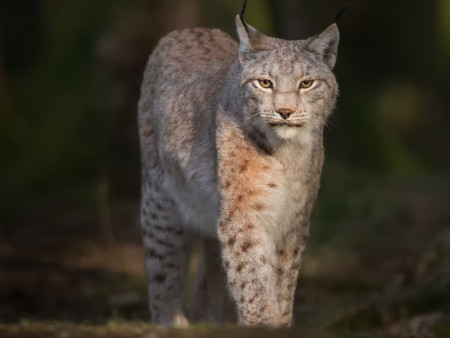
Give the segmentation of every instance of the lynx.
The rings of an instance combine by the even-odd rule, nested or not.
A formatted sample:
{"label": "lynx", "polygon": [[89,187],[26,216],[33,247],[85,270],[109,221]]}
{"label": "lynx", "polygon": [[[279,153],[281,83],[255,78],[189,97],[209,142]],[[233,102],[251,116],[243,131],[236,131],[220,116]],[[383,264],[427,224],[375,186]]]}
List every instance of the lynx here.
{"label": "lynx", "polygon": [[[222,321],[224,314],[224,303],[231,296],[239,325],[288,326],[292,324],[293,301],[297,278],[309,231],[309,219],[317,195],[323,161],[323,131],[325,123],[335,104],[338,88],[333,71],[336,59],[339,36],[337,25],[333,24],[320,34],[304,40],[290,41],[267,36],[246,23],[243,18],[244,9],[236,18],[239,44],[221,30],[197,28],[175,31],[162,38],[150,56],[144,75],[138,116],[142,163],[142,187],[141,220],[146,259],[150,310],[154,323],[169,327],[186,327],[189,321]],[[203,250],[191,312],[186,315],[183,306],[183,295],[192,242],[202,239]]]}

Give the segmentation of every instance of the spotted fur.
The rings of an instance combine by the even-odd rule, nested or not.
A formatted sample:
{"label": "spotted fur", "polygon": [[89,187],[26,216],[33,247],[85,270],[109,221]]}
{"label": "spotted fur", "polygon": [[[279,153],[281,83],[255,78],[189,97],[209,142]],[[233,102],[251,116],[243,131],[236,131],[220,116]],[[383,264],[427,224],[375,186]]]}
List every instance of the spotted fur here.
{"label": "spotted fur", "polygon": [[[192,239],[203,238],[203,256],[194,299],[194,306],[189,316],[191,320],[219,321],[223,319],[223,306],[229,294],[234,302],[239,323],[245,325],[290,325],[292,321],[293,300],[298,272],[309,231],[309,218],[317,194],[323,160],[322,138],[324,125],[333,108],[337,94],[337,85],[332,70],[334,66],[339,35],[335,24],[320,34],[307,40],[287,41],[266,36],[236,17],[239,44],[219,30],[191,29],[173,32],[162,39],[151,55],[145,72],[139,108],[139,126],[142,160],[142,194],[141,219],[148,277],[150,310],[153,322],[166,326],[186,326],[188,321],[182,302]],[[260,79],[270,80],[274,87],[268,90],[257,85]],[[312,88],[302,89],[298,84],[304,80],[313,81]]]}

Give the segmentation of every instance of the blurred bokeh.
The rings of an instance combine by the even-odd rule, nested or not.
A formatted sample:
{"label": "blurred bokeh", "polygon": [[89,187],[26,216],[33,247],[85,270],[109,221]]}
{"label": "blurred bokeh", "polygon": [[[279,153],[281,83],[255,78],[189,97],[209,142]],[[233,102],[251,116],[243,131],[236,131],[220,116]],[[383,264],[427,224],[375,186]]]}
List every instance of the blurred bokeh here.
{"label": "blurred bokeh", "polygon": [[[163,35],[174,29],[198,26],[217,27],[234,35],[234,17],[241,5],[241,0],[0,0],[0,321],[17,321],[24,318],[102,321],[112,317],[147,319],[145,279],[139,235],[138,212],[140,171],[136,110],[143,70],[151,50]],[[341,38],[336,74],[340,87],[339,105],[328,123],[326,138],[326,160],[321,191],[312,222],[312,235],[299,283],[296,306],[297,323],[315,327],[396,333],[418,323],[432,330],[449,330],[450,296],[450,2],[446,0],[412,1],[402,0],[386,1],[353,1],[339,23]],[[288,39],[301,39],[319,33],[334,21],[334,16],[348,3],[343,0],[249,0],[247,21],[265,33]]]}

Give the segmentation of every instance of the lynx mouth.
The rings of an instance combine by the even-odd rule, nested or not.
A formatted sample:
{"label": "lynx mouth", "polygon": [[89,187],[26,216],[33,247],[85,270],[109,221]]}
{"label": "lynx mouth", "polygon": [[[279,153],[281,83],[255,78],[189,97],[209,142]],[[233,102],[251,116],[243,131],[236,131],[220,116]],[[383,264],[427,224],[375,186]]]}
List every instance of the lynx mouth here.
{"label": "lynx mouth", "polygon": [[285,121],[282,121],[278,122],[269,122],[269,125],[273,127],[283,128],[294,127],[300,128],[300,127],[304,126],[305,123],[303,122],[297,123],[293,123]]}

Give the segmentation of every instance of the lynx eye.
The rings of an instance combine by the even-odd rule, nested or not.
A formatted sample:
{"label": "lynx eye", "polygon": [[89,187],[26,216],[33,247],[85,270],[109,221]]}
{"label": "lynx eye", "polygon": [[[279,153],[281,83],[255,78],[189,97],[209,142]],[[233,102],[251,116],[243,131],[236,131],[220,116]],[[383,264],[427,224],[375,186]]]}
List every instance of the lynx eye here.
{"label": "lynx eye", "polygon": [[262,80],[258,80],[258,81],[261,86],[262,87],[268,89],[273,87],[273,85],[271,81],[266,79],[260,79]]}
{"label": "lynx eye", "polygon": [[314,82],[313,80],[303,80],[305,81],[301,81],[300,86],[301,90],[302,89],[310,88]]}

